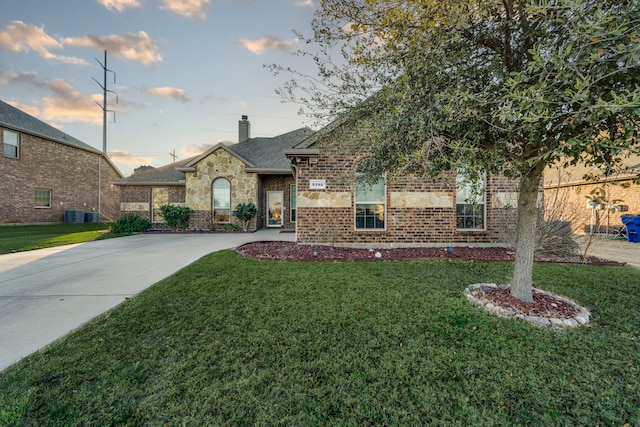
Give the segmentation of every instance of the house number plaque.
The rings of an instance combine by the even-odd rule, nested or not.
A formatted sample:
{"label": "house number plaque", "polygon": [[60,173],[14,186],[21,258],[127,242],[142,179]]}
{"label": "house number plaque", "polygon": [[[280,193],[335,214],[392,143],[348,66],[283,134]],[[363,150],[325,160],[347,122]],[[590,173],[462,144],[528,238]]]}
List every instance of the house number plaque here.
{"label": "house number plaque", "polygon": [[312,189],[326,189],[326,180],[312,179],[310,179],[309,182],[309,188]]}

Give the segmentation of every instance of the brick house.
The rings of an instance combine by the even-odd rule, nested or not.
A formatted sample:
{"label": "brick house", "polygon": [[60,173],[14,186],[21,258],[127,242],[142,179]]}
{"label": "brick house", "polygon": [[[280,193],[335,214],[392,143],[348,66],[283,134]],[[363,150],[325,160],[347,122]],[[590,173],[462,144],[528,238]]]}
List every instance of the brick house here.
{"label": "brick house", "polygon": [[450,174],[448,179],[435,180],[422,177],[411,177],[391,183],[383,177],[372,187],[356,185],[355,167],[362,156],[333,153],[319,148],[311,130],[301,129],[272,138],[248,138],[249,121],[244,117],[239,123],[239,143],[234,145],[218,144],[201,155],[159,168],[138,173],[116,182],[121,188],[121,211],[140,214],[162,225],[157,209],[164,204],[184,204],[196,210],[189,223],[192,229],[211,229],[235,222],[229,212],[240,202],[254,202],[258,209],[258,216],[251,225],[252,229],[271,227],[296,230],[299,244],[322,243],[346,245],[392,245],[500,243],[504,240],[501,231],[512,217],[517,198],[517,183],[498,176],[483,177],[485,193],[481,196],[471,196],[470,190],[456,174]]}
{"label": "brick house", "polygon": [[447,178],[437,180],[428,177],[408,176],[402,179],[392,181],[383,176],[374,185],[366,184],[355,172],[358,162],[365,157],[364,153],[355,154],[335,153],[318,145],[315,137],[310,137],[285,153],[290,160],[297,184],[297,243],[325,243],[343,245],[366,246],[370,244],[389,247],[407,245],[412,246],[442,244],[461,244],[500,243],[505,241],[504,231],[508,221],[513,220],[513,213],[517,203],[517,182],[500,176],[485,176],[481,179],[484,195],[475,195],[461,174],[450,173]]}
{"label": "brick house", "polygon": [[622,227],[621,215],[640,215],[640,185],[634,184],[633,179],[638,177],[640,173],[640,155],[629,155],[624,161],[625,171],[608,177],[595,180],[588,180],[584,177],[591,174],[598,175],[600,171],[591,167],[579,166],[564,168],[558,166],[545,170],[544,187],[544,193],[547,215],[553,215],[555,219],[562,219],[570,222],[574,232],[581,233],[592,231],[596,233],[612,234]]}
{"label": "brick house", "polygon": [[150,219],[155,228],[165,228],[158,208],[164,204],[185,205],[195,210],[190,219],[189,229],[208,230],[223,228],[230,224],[241,225],[239,221],[231,215],[233,210],[239,203],[254,203],[257,208],[257,215],[249,225],[249,229],[278,228],[293,230],[296,218],[295,201],[296,190],[292,170],[283,151],[293,147],[313,133],[304,128],[271,138],[251,138],[248,118],[244,115],[239,123],[239,141],[236,145],[220,143],[200,155],[164,166],[143,171],[113,182],[121,189],[120,207],[123,213],[135,213]]}
{"label": "brick house", "polygon": [[100,151],[0,100],[0,142],[2,146],[2,154],[0,158],[0,201],[0,223],[33,223],[64,222],[66,209],[100,213],[100,219],[112,220],[120,216],[118,189],[110,183],[123,177],[115,165]]}

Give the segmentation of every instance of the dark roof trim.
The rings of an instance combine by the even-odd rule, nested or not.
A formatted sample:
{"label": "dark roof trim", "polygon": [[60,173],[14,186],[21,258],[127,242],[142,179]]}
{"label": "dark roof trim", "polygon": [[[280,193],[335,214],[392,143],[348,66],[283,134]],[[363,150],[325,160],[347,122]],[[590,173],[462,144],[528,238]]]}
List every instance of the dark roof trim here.
{"label": "dark roof trim", "polygon": [[318,156],[320,151],[319,149],[315,149],[306,148],[302,149],[297,149],[285,150],[284,153],[287,157],[303,157]]}
{"label": "dark roof trim", "polygon": [[112,184],[123,186],[150,186],[154,187],[171,186],[185,186],[185,181],[175,182],[176,181],[166,182],[119,182],[113,181]]}
{"label": "dark roof trim", "polygon": [[245,172],[250,173],[254,173],[266,175],[269,174],[274,175],[278,175],[282,174],[291,175],[292,173],[291,169],[275,169],[253,168],[247,168],[249,167],[245,168]]}

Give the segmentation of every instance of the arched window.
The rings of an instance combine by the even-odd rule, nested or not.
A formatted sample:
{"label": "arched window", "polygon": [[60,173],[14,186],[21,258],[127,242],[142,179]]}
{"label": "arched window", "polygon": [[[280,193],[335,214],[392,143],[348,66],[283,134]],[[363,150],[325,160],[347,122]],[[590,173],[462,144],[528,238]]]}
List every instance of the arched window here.
{"label": "arched window", "polygon": [[218,178],[213,182],[212,189],[213,220],[215,223],[230,223],[231,187],[229,180],[222,178]]}

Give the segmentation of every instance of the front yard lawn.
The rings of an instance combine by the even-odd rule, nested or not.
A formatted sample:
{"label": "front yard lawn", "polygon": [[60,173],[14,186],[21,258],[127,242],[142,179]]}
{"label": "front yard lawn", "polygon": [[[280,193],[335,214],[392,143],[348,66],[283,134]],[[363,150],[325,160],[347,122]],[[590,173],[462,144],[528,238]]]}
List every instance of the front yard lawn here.
{"label": "front yard lawn", "polygon": [[536,286],[568,296],[592,311],[592,326],[562,332],[542,330],[523,322],[496,318],[470,305],[461,292],[469,283],[509,281],[511,264],[450,261],[287,263],[240,258],[234,251],[223,251],[206,256],[41,351],[0,372],[0,425],[35,426],[86,425],[184,425],[279,426],[302,425],[453,425],[494,426],[519,425],[615,426],[640,425],[640,270],[624,267],[536,264],[534,274]]}
{"label": "front yard lawn", "polygon": [[32,250],[69,244],[87,242],[104,238],[105,234],[110,228],[110,224],[106,223],[86,223],[82,224],[53,224],[31,225],[0,225],[0,254]]}

